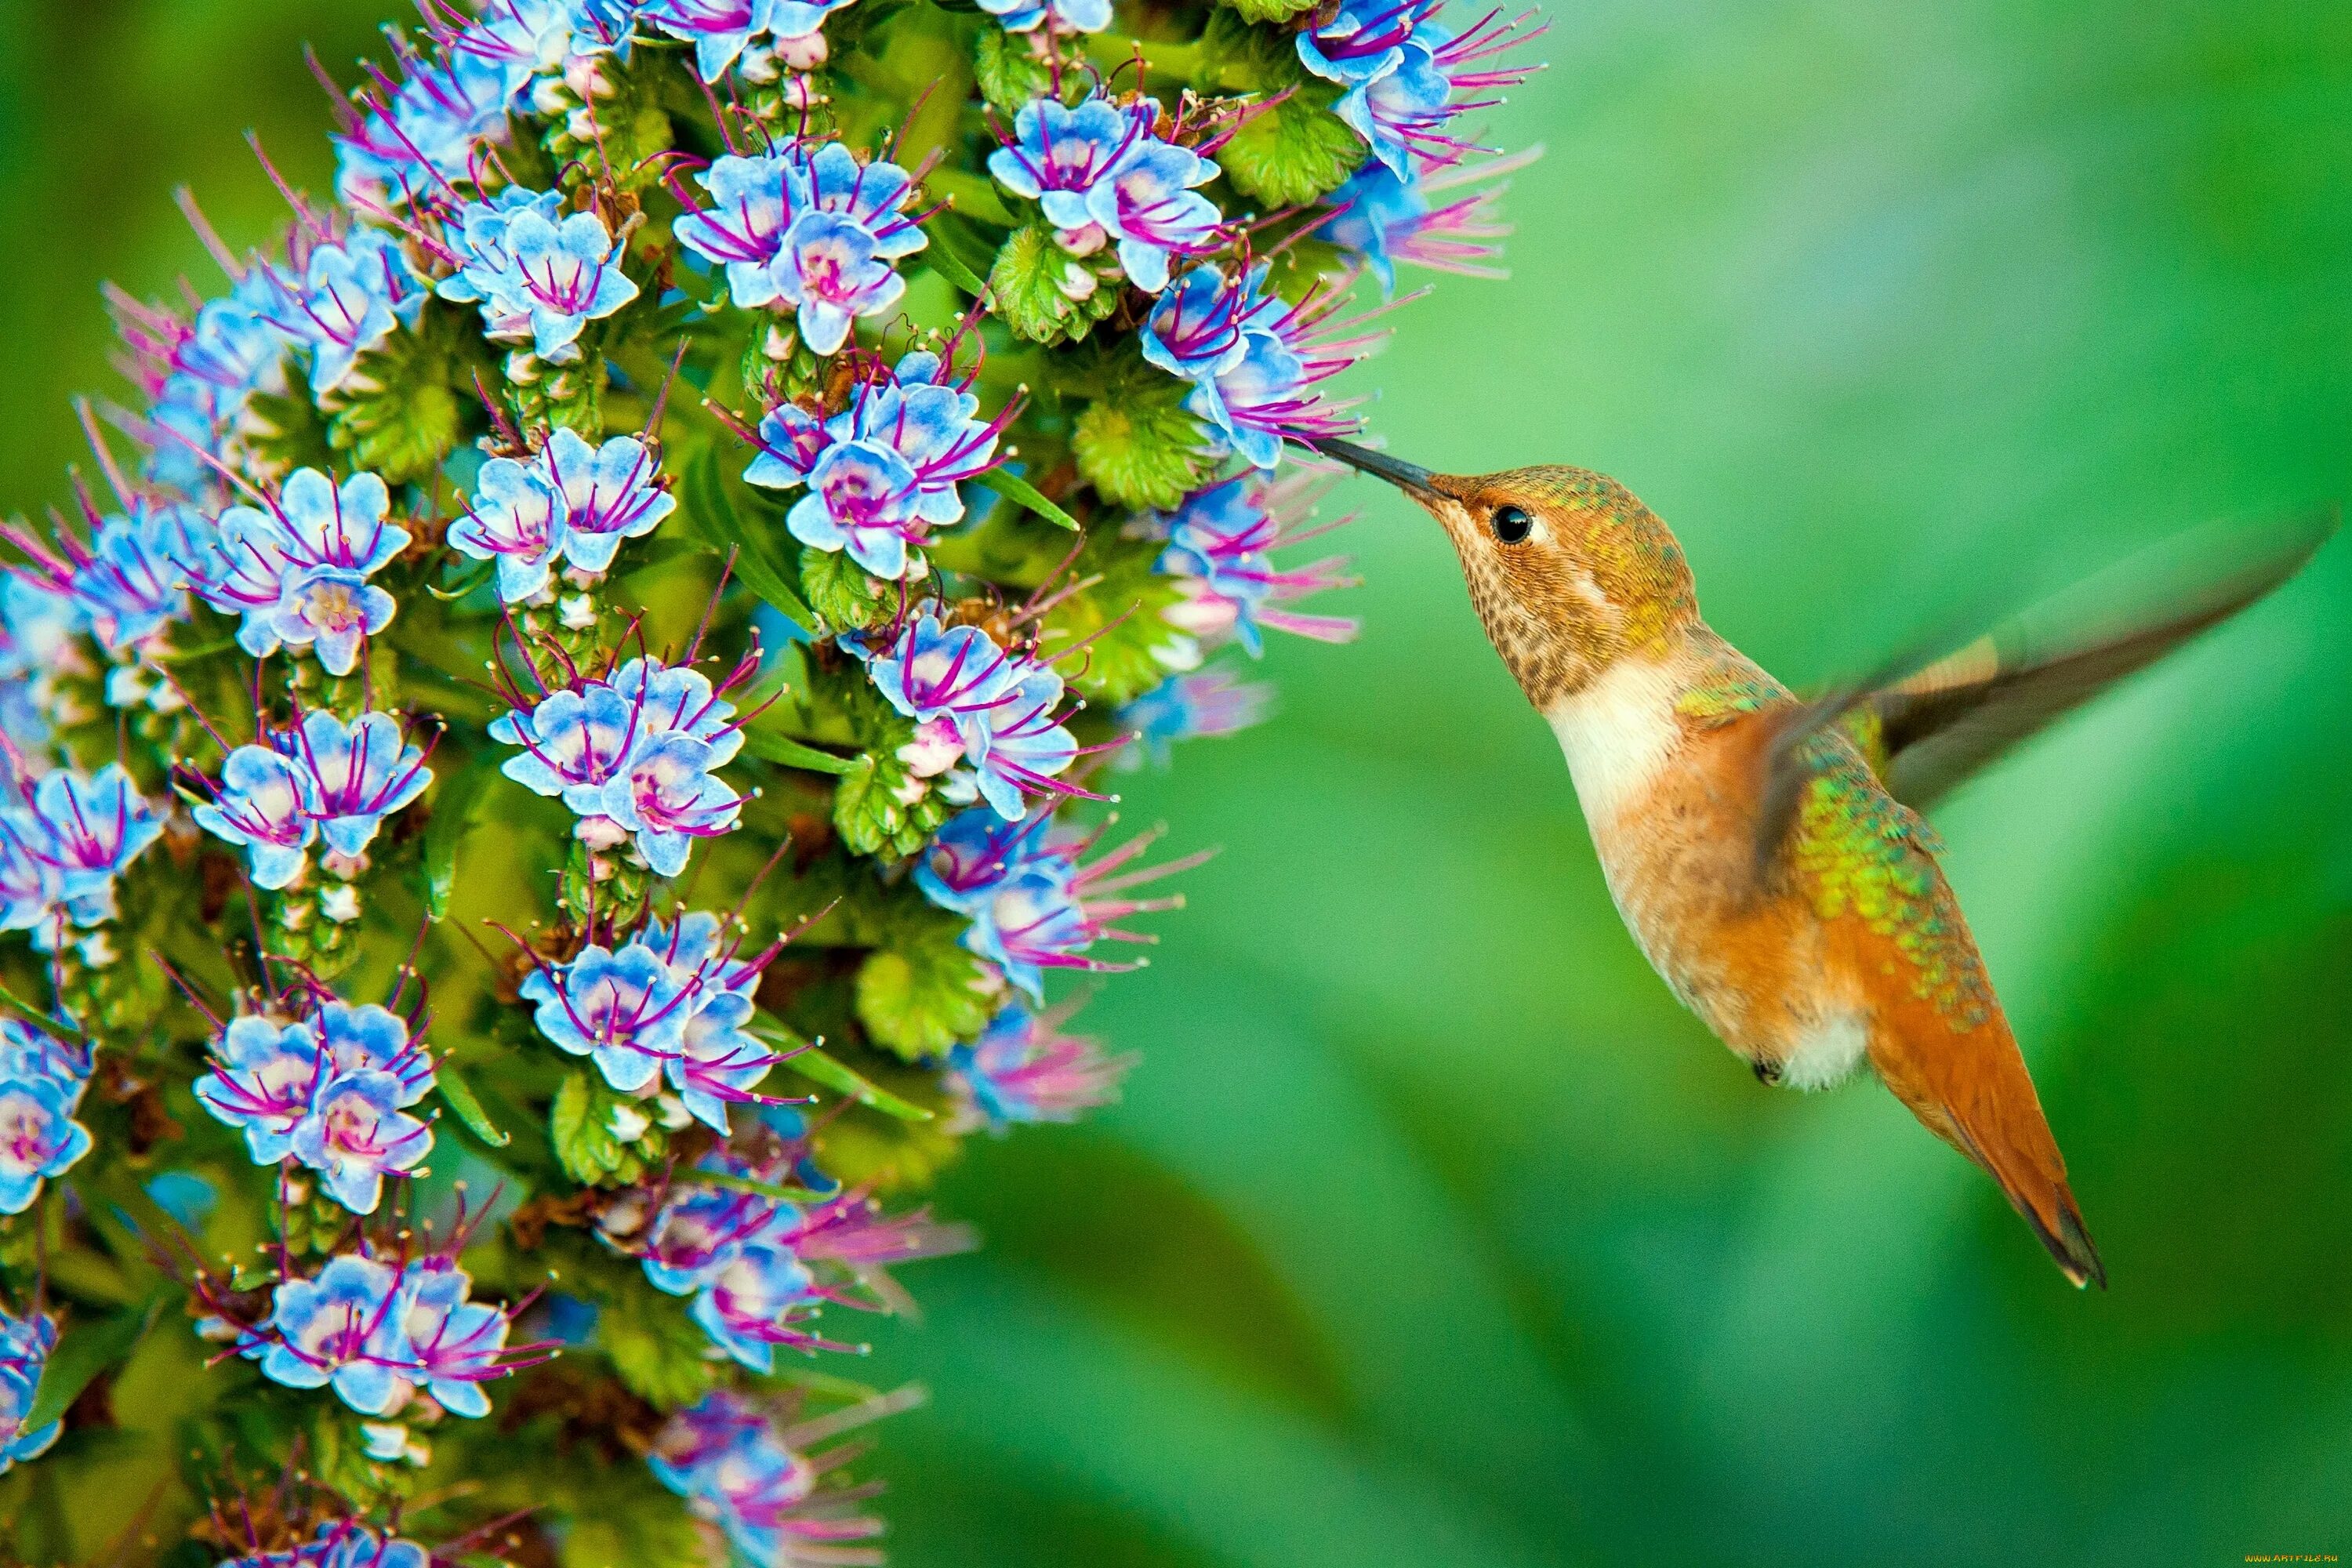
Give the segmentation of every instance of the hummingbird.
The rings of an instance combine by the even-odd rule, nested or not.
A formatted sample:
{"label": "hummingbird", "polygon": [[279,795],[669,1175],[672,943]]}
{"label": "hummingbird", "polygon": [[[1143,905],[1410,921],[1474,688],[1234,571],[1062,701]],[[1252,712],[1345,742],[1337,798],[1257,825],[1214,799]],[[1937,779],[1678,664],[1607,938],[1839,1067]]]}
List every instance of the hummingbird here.
{"label": "hummingbird", "polygon": [[1635,942],[1674,994],[1768,1085],[1827,1089],[1867,1067],[1923,1124],[1990,1175],[2075,1287],[2107,1281],[2023,1058],[1937,855],[1943,846],[1919,812],[2037,730],[2262,597],[2293,574],[2334,529],[2333,516],[2300,524],[2250,561],[2122,627],[2053,648],[2023,649],[1989,634],[1940,657],[1904,661],[1810,699],[1799,698],[1702,619],[1687,559],[1668,526],[1615,479],[1579,468],[1547,465],[1469,476],[1444,475],[1333,437],[1315,449],[1397,487],[1443,524],[1459,556],[1472,601],[1495,649],[1559,742],[1612,900]]}

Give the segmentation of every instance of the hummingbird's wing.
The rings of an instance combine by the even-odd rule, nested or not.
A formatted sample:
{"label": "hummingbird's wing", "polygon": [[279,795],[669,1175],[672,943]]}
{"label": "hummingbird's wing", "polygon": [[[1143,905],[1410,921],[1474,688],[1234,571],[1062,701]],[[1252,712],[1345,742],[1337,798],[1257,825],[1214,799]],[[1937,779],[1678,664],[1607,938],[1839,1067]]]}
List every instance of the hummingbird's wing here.
{"label": "hummingbird's wing", "polygon": [[1993,633],[1895,679],[1906,662],[1776,712],[1763,755],[1767,773],[1758,823],[1757,868],[1769,871],[1797,817],[1807,784],[1819,770],[1816,745],[1825,731],[1839,727],[1858,743],[1895,798],[1921,810],[2047,725],[2257,601],[2293,576],[2337,527],[2332,510],[2281,525],[2233,548],[2225,565],[2207,565],[2195,580],[2168,593],[2160,607],[2116,617],[2098,634],[2036,640],[2021,632]]}

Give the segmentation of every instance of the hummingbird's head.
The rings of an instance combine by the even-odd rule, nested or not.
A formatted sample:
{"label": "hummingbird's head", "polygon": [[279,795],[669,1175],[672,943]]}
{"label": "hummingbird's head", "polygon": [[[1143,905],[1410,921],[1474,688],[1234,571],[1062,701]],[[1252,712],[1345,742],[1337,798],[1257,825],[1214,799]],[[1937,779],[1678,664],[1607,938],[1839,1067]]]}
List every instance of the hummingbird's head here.
{"label": "hummingbird's head", "polygon": [[1534,467],[1472,476],[1442,475],[1339,440],[1315,443],[1325,454],[1396,485],[1444,526],[1460,557],[1473,602],[1497,652],[1538,710],[1580,689],[1621,657],[1663,649],[1668,639],[1698,619],[1692,575],[1679,544],[1661,520],[1615,480],[1592,471],[1563,466]]}

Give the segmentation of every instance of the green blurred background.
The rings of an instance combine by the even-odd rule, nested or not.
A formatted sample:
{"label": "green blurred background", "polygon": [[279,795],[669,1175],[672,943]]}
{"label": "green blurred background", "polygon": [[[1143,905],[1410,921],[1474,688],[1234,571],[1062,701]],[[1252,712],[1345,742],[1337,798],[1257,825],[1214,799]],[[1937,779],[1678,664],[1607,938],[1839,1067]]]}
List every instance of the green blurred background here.
{"label": "green blurred background", "polygon": [[[1176,848],[1223,844],[1145,973],[1108,984],[1085,1022],[1147,1059],[1115,1112],[975,1149],[938,1200],[987,1232],[987,1250],[913,1274],[927,1318],[881,1331],[877,1374],[923,1379],[938,1398],[883,1439],[902,1567],[1358,1568],[1365,1564],[2148,1564],[2352,1550],[2352,547],[2340,540],[2278,598],[2053,735],[1945,810],[1950,867],[2032,1062],[2116,1289],[2076,1295],[1987,1184],[1871,1086],[1813,1099],[1764,1091],[1668,999],[1615,922],[1555,748],[1482,642],[1436,529],[1365,488],[1356,647],[1277,648],[1278,721],[1129,790],[1130,820],[1168,820]],[[1365,380],[1375,426],[1406,456],[1453,469],[1571,459],[1622,477],[1681,531],[1715,625],[1788,679],[1827,679],[1956,614],[2045,591],[2182,526],[2309,507],[2352,488],[2352,6],[2168,0],[1586,0],[1555,13],[1548,71],[1498,120],[1496,136],[1551,150],[1515,187],[1511,281],[1444,280]],[[369,47],[384,0],[10,0],[0,62],[0,499],[14,510],[60,497],[73,389],[109,386],[100,279],[153,291],[205,266],[168,200],[188,180],[234,239],[259,238],[275,205],[237,137],[253,125],[298,179],[325,184],[324,110],[298,45],[340,64]]]}

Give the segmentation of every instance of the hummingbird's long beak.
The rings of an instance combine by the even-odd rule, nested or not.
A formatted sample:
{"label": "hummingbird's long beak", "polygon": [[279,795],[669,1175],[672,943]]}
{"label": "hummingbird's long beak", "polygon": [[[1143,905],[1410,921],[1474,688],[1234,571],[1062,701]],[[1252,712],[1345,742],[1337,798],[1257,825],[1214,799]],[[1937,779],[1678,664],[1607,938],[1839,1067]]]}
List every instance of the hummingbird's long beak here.
{"label": "hummingbird's long beak", "polygon": [[1441,499],[1433,482],[1434,477],[1430,470],[1334,437],[1322,437],[1312,440],[1312,447],[1322,454],[1393,484],[1417,500],[1427,501]]}

